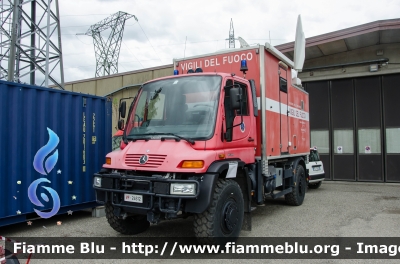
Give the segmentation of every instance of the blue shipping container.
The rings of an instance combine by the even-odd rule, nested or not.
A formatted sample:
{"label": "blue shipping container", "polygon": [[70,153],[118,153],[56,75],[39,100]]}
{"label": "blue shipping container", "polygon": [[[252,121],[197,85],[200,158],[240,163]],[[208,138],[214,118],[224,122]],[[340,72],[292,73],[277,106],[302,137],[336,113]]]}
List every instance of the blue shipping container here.
{"label": "blue shipping container", "polygon": [[29,218],[41,217],[49,219],[52,215],[96,206],[95,193],[92,187],[92,177],[94,173],[100,170],[105,160],[105,155],[111,151],[111,121],[112,115],[111,102],[107,98],[53,89],[0,81],[0,226],[24,221]]}

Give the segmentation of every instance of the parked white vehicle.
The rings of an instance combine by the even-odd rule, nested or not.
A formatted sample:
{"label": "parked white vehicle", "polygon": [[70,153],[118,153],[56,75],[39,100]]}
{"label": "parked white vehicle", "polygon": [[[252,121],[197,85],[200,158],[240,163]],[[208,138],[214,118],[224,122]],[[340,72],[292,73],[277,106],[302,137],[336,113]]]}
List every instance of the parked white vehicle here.
{"label": "parked white vehicle", "polygon": [[321,160],[320,159],[319,154],[317,148],[310,148],[309,162],[306,164],[306,168],[308,179],[308,187],[312,189],[316,189],[320,187],[322,183],[322,182],[325,178],[325,174],[323,164]]}

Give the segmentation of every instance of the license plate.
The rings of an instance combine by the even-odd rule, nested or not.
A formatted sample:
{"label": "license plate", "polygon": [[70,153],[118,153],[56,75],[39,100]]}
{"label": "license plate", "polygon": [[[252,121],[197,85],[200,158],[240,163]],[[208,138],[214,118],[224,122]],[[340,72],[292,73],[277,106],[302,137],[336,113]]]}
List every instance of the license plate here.
{"label": "license plate", "polygon": [[321,167],[320,169],[320,166],[315,166],[317,167],[313,167],[313,171],[320,171]]}
{"label": "license plate", "polygon": [[142,195],[130,194],[124,194],[124,201],[131,202],[139,203],[143,203],[143,197]]}

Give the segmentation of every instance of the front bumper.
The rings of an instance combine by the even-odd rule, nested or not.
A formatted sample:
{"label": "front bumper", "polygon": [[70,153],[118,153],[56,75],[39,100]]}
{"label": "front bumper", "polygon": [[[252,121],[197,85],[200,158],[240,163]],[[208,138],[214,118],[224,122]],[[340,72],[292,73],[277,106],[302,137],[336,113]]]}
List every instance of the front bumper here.
{"label": "front bumper", "polygon": [[[185,179],[168,179],[156,176],[136,176],[119,173],[97,173],[92,177],[101,177],[101,187],[92,185],[95,190],[97,202],[102,203],[110,202],[115,207],[121,208],[125,211],[140,214],[146,214],[149,212],[176,214],[180,211],[185,209],[189,212],[196,212],[205,210],[208,206],[209,198],[207,185],[212,188],[214,179],[213,175],[194,175]],[[195,185],[196,194],[192,195],[182,195],[170,194],[170,183],[191,183]],[[142,195],[142,203],[130,202],[124,200],[125,194]]]}

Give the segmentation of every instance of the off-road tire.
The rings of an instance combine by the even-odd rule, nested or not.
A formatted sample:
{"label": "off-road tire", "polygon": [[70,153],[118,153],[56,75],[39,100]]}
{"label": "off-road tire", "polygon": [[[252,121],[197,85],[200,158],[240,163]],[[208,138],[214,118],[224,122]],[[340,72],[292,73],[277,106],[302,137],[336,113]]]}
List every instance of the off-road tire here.
{"label": "off-road tire", "polygon": [[304,199],[306,190],[307,184],[305,176],[305,171],[303,166],[299,165],[298,165],[295,172],[295,180],[296,178],[295,185],[291,193],[285,195],[285,200],[287,204],[295,206],[298,206],[302,204]]}
{"label": "off-road tire", "polygon": [[108,222],[113,229],[122,234],[129,235],[133,235],[141,233],[145,231],[149,228],[150,224],[147,220],[147,216],[146,215],[142,215],[128,216],[127,218],[123,219],[118,217],[114,215],[114,207],[111,203],[107,203],[105,207],[106,215]]}
{"label": "off-road tire", "polygon": [[308,186],[310,189],[317,189],[321,186],[322,182],[323,181],[320,181],[316,183],[309,183]]}
{"label": "off-road tire", "polygon": [[227,179],[219,179],[216,185],[211,203],[207,210],[194,216],[194,229],[195,235],[200,243],[209,244],[224,244],[229,241],[235,241],[239,235],[242,227],[244,216],[244,204],[243,195],[240,187],[237,182]]}

